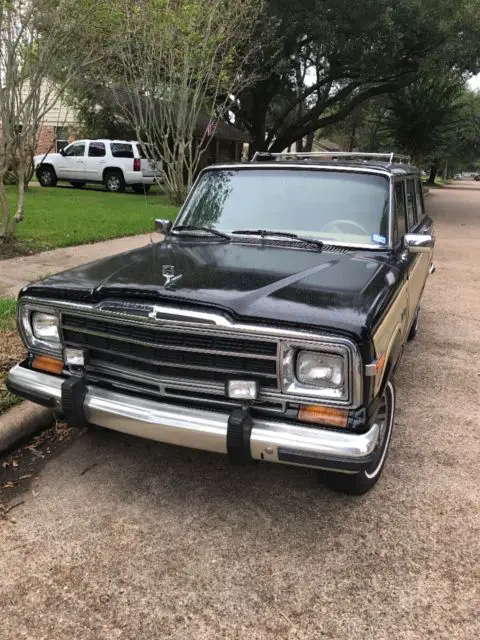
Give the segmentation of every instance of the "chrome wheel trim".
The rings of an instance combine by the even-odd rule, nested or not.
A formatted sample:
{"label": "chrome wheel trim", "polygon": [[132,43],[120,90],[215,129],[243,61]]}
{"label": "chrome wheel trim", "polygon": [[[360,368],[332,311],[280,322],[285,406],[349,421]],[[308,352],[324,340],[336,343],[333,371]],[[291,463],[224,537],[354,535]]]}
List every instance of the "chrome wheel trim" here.
{"label": "chrome wheel trim", "polygon": [[50,170],[46,169],[45,169],[40,172],[40,176],[39,178],[41,183],[48,186],[52,183],[52,175]]}
{"label": "chrome wheel trim", "polygon": [[379,411],[380,417],[383,420],[380,426],[379,445],[379,449],[383,449],[382,454],[376,466],[373,471],[369,472],[365,470],[365,476],[369,479],[373,479],[379,474],[382,469],[386,455],[388,451],[390,441],[393,428],[393,422],[395,410],[395,393],[392,382],[388,381],[384,394],[384,406]]}
{"label": "chrome wheel trim", "polygon": [[107,183],[109,190],[114,191],[118,191],[120,187],[120,180],[118,176],[116,175],[112,175],[107,178]]}

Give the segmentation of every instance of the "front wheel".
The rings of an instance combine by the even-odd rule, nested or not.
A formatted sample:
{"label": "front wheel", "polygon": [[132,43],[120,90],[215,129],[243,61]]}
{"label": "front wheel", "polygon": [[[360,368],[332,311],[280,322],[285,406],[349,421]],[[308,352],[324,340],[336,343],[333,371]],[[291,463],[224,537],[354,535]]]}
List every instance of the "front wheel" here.
{"label": "front wheel", "polygon": [[125,191],[126,186],[123,175],[121,171],[113,170],[111,171],[107,171],[104,178],[104,184],[106,189],[111,192],[120,193]]}
{"label": "front wheel", "polygon": [[40,166],[37,171],[37,178],[39,182],[42,187],[52,187],[56,186],[57,182],[57,177],[53,167],[49,166]]}
{"label": "front wheel", "polygon": [[369,491],[377,482],[383,470],[385,463],[390,443],[393,428],[396,400],[396,393],[393,381],[389,381],[385,388],[377,414],[376,421],[379,426],[379,439],[375,457],[368,467],[360,472],[355,474],[345,474],[330,472],[320,472],[320,480],[327,486],[336,491],[351,495],[361,495]]}

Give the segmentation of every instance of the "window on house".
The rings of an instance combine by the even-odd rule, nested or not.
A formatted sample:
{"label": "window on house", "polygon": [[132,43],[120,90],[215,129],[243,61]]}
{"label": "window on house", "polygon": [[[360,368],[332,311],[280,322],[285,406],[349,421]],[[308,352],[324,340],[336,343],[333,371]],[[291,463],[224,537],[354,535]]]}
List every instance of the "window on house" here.
{"label": "window on house", "polygon": [[102,142],[90,142],[89,145],[88,156],[91,157],[103,157],[106,155],[105,144]]}
{"label": "window on house", "polygon": [[407,210],[408,230],[410,231],[415,225],[417,220],[416,216],[416,212],[415,189],[414,180],[411,178],[407,180]]}
{"label": "window on house", "polygon": [[128,143],[111,143],[111,152],[113,157],[118,158],[134,158],[132,144]]}
{"label": "window on house", "polygon": [[55,127],[55,138],[56,150],[57,154],[61,149],[63,149],[68,146],[68,127]]}

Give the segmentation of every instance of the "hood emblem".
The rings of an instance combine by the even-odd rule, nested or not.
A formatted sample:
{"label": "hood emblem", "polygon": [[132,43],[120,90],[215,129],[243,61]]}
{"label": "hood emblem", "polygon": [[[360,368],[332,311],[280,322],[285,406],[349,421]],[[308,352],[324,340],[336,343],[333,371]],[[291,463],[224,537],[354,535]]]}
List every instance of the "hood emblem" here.
{"label": "hood emblem", "polygon": [[183,274],[178,274],[180,275],[175,276],[175,269],[173,265],[162,265],[162,275],[166,280],[164,284],[165,289],[173,288],[173,287],[183,276]]}

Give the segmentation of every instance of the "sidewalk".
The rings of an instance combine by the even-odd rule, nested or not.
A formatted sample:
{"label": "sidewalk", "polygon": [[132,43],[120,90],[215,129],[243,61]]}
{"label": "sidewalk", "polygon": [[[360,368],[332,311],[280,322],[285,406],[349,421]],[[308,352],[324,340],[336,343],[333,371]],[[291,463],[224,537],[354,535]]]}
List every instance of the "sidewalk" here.
{"label": "sidewalk", "polygon": [[[89,262],[143,246],[150,243],[151,233],[121,238],[96,243],[81,245],[53,250],[33,255],[9,259],[0,261],[0,297],[16,296],[21,288],[27,284],[34,282],[47,276]],[[153,241],[159,241],[160,237],[158,233],[152,233]]]}

